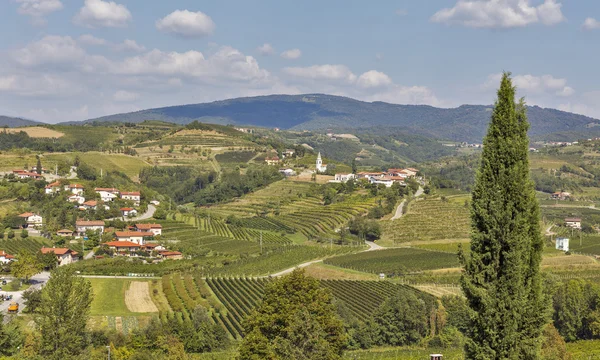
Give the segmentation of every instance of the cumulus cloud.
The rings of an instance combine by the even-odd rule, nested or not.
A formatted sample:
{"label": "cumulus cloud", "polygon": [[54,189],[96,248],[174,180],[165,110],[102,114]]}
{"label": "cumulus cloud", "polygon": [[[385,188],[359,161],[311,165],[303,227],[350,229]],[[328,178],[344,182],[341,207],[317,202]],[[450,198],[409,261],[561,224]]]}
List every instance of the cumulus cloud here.
{"label": "cumulus cloud", "polygon": [[476,28],[506,28],[523,27],[535,23],[542,23],[546,25],[554,25],[565,20],[561,10],[562,4],[554,0],[544,0],[543,3],[536,6],[530,4],[530,0],[459,0],[455,6],[451,8],[445,8],[437,12],[431,17],[431,21],[451,25],[461,25]]}
{"label": "cumulus cloud", "polygon": [[64,77],[54,74],[30,74],[10,75],[0,76],[0,92],[3,92],[25,97],[48,98],[57,98],[61,97],[72,96],[82,91],[81,86],[74,82]]}
{"label": "cumulus cloud", "polygon": [[257,48],[257,49],[260,54],[266,56],[273,55],[275,52],[275,50],[271,44],[267,43],[266,43]]}
{"label": "cumulus cloud", "polygon": [[588,19],[587,17],[582,25],[582,28],[585,30],[592,30],[599,29],[600,27],[600,21],[599,21],[594,18],[588,17]]}
{"label": "cumulus cloud", "polygon": [[139,99],[140,95],[137,93],[127,91],[123,90],[119,90],[113,95],[113,99],[118,102],[133,102]]}
{"label": "cumulus cloud", "polygon": [[146,51],[146,47],[137,43],[136,41],[129,39],[125,39],[121,44],[117,44],[114,46],[116,50],[121,51],[143,52]]}
{"label": "cumulus cloud", "polygon": [[[513,76],[512,80],[517,89],[523,91],[527,94],[532,95],[547,93],[559,96],[572,96],[576,91],[571,87],[567,85],[567,79],[561,78],[555,78],[554,76],[550,75],[535,76],[530,74],[518,75]],[[493,88],[497,87],[501,79],[502,74],[494,74],[489,75],[484,87],[489,88]]]}
{"label": "cumulus cloud", "polygon": [[62,9],[64,4],[59,0],[16,0],[16,2],[20,4],[18,11],[20,14],[25,15],[32,17],[32,21],[37,25],[45,24],[45,16],[51,13]]}
{"label": "cumulus cloud", "polygon": [[156,22],[156,28],[162,32],[169,33],[184,37],[193,38],[208,36],[212,34],[216,26],[212,19],[207,15],[199,11],[197,12],[193,12],[186,10],[177,10]]}
{"label": "cumulus cloud", "polygon": [[53,64],[58,65],[71,64],[79,61],[85,57],[86,53],[77,43],[74,39],[69,36],[62,37],[62,36],[49,35],[41,39],[30,44],[14,53],[13,59],[21,65],[31,67],[46,64]]}
{"label": "cumulus cloud", "polygon": [[302,54],[300,49],[295,48],[297,49],[293,49],[287,50],[281,53],[280,56],[285,59],[291,60],[300,58]]}
{"label": "cumulus cloud", "polygon": [[307,67],[287,67],[283,69],[283,72],[294,77],[313,80],[331,80],[348,82],[350,83],[355,81],[356,77],[346,65],[333,65],[327,64],[325,65],[315,65]]}
{"label": "cumulus cloud", "polygon": [[73,19],[74,23],[81,26],[90,27],[125,27],[132,20],[132,16],[128,9],[123,5],[111,1],[95,0],[85,0],[85,4],[75,16]]}
{"label": "cumulus cloud", "polygon": [[80,44],[89,45],[99,46],[106,45],[109,43],[104,39],[96,37],[90,34],[85,34],[80,36],[79,36],[77,40]]}
{"label": "cumulus cloud", "polygon": [[390,77],[384,73],[375,70],[371,70],[366,72],[359,76],[357,81],[357,85],[364,88],[373,88],[391,85],[392,81]]}

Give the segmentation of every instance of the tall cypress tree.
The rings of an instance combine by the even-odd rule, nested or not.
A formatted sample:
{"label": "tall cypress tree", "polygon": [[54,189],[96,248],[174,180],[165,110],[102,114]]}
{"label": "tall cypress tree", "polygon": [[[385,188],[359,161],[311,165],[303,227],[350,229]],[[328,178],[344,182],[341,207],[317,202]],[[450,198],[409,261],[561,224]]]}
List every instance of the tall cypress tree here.
{"label": "tall cypress tree", "polygon": [[504,72],[488,131],[483,143],[483,153],[472,196],[471,218],[472,222],[471,253],[466,255],[462,250],[459,255],[464,268],[461,284],[472,312],[470,329],[465,350],[468,359],[539,359],[541,332],[548,318],[548,301],[543,294],[540,266],[543,241],[540,232],[539,218],[540,214],[533,183],[529,175],[527,121],[524,99],[515,104],[515,89],[512,85],[509,73]]}

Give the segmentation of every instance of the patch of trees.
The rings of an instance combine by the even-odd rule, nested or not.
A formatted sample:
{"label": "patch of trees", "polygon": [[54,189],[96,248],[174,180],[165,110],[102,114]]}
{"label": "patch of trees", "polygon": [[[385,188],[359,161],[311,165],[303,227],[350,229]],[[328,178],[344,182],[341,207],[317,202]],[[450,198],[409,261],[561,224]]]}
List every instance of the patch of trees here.
{"label": "patch of trees", "polygon": [[200,191],[206,188],[217,180],[217,174],[214,172],[207,172],[203,173],[192,167],[177,166],[175,167],[155,167],[142,169],[140,173],[140,182],[150,188],[173,199],[176,203],[184,203],[194,201],[196,194]]}

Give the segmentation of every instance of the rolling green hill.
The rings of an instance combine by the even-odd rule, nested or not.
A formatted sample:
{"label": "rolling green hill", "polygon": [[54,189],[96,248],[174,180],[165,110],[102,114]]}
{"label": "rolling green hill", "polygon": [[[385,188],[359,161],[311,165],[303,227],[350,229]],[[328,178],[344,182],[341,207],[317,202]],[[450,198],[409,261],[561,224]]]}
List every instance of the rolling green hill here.
{"label": "rolling green hill", "polygon": [[[150,119],[186,124],[196,120],[209,123],[250,125],[273,128],[300,130],[307,130],[345,128],[369,128],[376,126],[406,128],[412,132],[432,137],[459,141],[480,142],[485,132],[492,107],[480,105],[465,105],[455,108],[445,109],[422,105],[399,105],[380,102],[365,102],[343,97],[317,94],[307,95],[275,95],[233,99],[209,103],[184,105],[138,111],[138,112],[107,116],[86,121],[115,122],[140,122]],[[561,137],[585,135],[590,126],[600,123],[596,119],[557,110],[535,106],[527,108],[531,125],[530,136],[537,137],[558,133]]]}
{"label": "rolling green hill", "polygon": [[35,121],[21,118],[4,116],[0,115],[0,127],[6,127],[4,126],[11,127],[31,126],[43,124],[42,123]]}

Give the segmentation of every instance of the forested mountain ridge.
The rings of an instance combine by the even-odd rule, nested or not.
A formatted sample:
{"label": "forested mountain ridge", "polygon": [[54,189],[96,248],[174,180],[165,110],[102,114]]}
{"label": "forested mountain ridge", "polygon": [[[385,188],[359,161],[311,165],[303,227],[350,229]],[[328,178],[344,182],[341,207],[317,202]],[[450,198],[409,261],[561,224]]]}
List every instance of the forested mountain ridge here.
{"label": "forested mountain ridge", "polygon": [[11,127],[31,126],[43,124],[41,123],[36,121],[13,117],[4,116],[0,115],[0,127],[6,127],[4,126]]}
{"label": "forested mountain ridge", "polygon": [[[366,102],[344,97],[319,94],[305,95],[274,95],[232,99],[207,103],[176,106],[144,110],[131,113],[112,115],[85,121],[133,122],[135,123],[150,119],[186,124],[195,120],[210,123],[246,125],[297,130],[309,130],[345,128],[365,128],[374,126],[391,127],[402,127],[426,136],[457,141],[480,142],[483,137],[490,117],[492,106],[476,105],[463,105],[456,108],[443,109],[425,105],[400,105],[381,102]],[[528,110],[528,117],[531,124],[530,136],[537,138],[552,138],[552,133],[561,133],[561,138],[575,139],[584,134],[588,134],[592,127],[600,124],[599,120],[584,116],[558,110],[531,106]]]}

